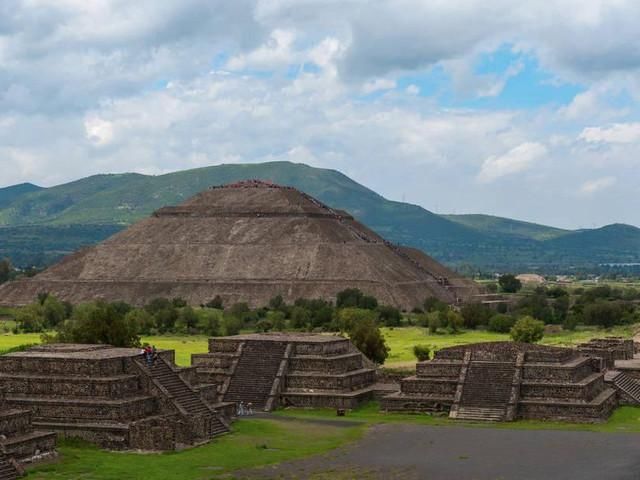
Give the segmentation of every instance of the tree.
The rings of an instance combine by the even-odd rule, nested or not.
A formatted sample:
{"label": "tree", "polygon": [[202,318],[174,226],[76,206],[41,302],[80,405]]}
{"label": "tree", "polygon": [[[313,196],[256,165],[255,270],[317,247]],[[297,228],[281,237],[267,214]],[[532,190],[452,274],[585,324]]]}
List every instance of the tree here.
{"label": "tree", "polygon": [[205,304],[206,309],[207,308],[216,309],[222,309],[224,308],[223,301],[220,295],[216,295],[213,300],[212,300]]}
{"label": "tree", "polygon": [[374,320],[370,318],[366,318],[353,324],[349,334],[351,341],[366,357],[379,364],[383,364],[388,356],[389,349],[381,332]]}
{"label": "tree", "polygon": [[346,289],[338,293],[336,299],[336,308],[359,308],[373,310],[377,308],[378,304],[376,297],[364,295],[363,292],[356,288],[349,288],[351,289]]}
{"label": "tree", "polygon": [[524,316],[519,319],[511,329],[510,333],[513,340],[517,342],[532,343],[540,341],[544,335],[544,323],[529,316]]}
{"label": "tree", "polygon": [[269,308],[272,310],[283,310],[286,306],[286,305],[282,296],[283,295],[277,295],[269,300]]}
{"label": "tree", "polygon": [[488,324],[488,330],[499,333],[509,333],[511,329],[514,325],[516,321],[514,317],[510,315],[502,314],[497,314],[492,316]]}
{"label": "tree", "polygon": [[119,308],[117,304],[110,304],[103,301],[98,301],[93,303],[82,304],[76,307],[71,318],[60,325],[57,334],[52,337],[52,341],[68,343],[108,344],[119,347],[130,347],[139,346],[140,342],[139,333],[139,325],[130,317]]}
{"label": "tree", "polygon": [[235,316],[230,314],[225,314],[223,319],[222,326],[225,335],[231,336],[232,335],[237,335],[240,331],[243,325],[242,320]]}
{"label": "tree", "polygon": [[593,325],[598,325],[606,328],[610,328],[617,324],[623,323],[622,319],[624,315],[624,311],[619,302],[611,302],[603,300],[600,300],[585,306],[583,312],[583,319],[586,324]]}
{"label": "tree", "polygon": [[462,307],[460,312],[462,316],[464,325],[467,328],[473,329],[480,325],[487,325],[492,315],[492,310],[488,307],[479,303],[469,303],[471,304],[466,304]]}
{"label": "tree", "polygon": [[59,301],[56,297],[49,295],[42,305],[42,315],[45,328],[54,328],[61,323],[67,318],[67,309],[63,303]]}
{"label": "tree", "polygon": [[522,288],[522,284],[520,280],[516,278],[513,274],[506,274],[499,277],[499,281],[498,282],[502,291],[506,293],[516,293]]}
{"label": "tree", "polygon": [[13,275],[14,269],[9,259],[7,258],[0,261],[0,284],[4,283],[11,279],[12,275]]}
{"label": "tree", "polygon": [[419,361],[425,361],[429,360],[430,356],[430,352],[431,350],[429,346],[427,345],[414,345],[413,350],[414,355],[417,359]]}
{"label": "tree", "polygon": [[380,323],[388,327],[395,327],[400,326],[402,317],[400,310],[392,306],[381,305],[377,307],[378,315],[378,319]]}
{"label": "tree", "polygon": [[17,311],[15,319],[21,330],[26,333],[41,332],[44,330],[43,308],[38,302],[21,308]]}
{"label": "tree", "polygon": [[180,325],[181,329],[187,333],[193,333],[198,323],[198,316],[193,308],[188,306],[181,309],[179,313],[177,323]]}
{"label": "tree", "polygon": [[144,309],[133,309],[126,313],[125,318],[126,322],[131,323],[136,326],[136,327],[141,334],[150,334],[155,327],[155,322],[154,317],[150,314]]}
{"label": "tree", "polygon": [[498,286],[495,282],[491,282],[484,285],[488,293],[497,293],[498,291]]}
{"label": "tree", "polygon": [[210,336],[218,336],[220,333],[223,315],[219,310],[207,309],[203,309],[198,312],[198,325],[197,323],[198,330]]}
{"label": "tree", "polygon": [[298,306],[294,306],[291,310],[291,327],[297,329],[305,329],[310,325],[311,321],[311,316],[309,311],[304,307]]}
{"label": "tree", "polygon": [[337,312],[337,319],[338,329],[342,332],[348,332],[352,331],[358,323],[371,321],[376,322],[378,317],[374,311],[357,308],[345,308]]}

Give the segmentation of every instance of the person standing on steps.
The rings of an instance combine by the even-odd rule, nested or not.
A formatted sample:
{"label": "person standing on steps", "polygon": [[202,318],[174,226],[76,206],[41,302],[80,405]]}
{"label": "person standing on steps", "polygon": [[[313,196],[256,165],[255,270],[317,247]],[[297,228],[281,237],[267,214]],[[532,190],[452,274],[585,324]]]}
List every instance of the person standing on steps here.
{"label": "person standing on steps", "polygon": [[155,345],[154,344],[151,348],[151,366],[154,366],[158,356],[157,350]]}

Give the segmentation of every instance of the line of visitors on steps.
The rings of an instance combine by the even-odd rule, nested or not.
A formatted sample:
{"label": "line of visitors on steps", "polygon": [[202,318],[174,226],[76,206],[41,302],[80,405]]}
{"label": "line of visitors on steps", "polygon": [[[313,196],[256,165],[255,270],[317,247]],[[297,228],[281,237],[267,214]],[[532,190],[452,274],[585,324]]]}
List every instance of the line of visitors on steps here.
{"label": "line of visitors on steps", "polygon": [[155,363],[158,356],[157,351],[155,345],[152,346],[147,344],[142,349],[141,353],[148,367],[152,367]]}

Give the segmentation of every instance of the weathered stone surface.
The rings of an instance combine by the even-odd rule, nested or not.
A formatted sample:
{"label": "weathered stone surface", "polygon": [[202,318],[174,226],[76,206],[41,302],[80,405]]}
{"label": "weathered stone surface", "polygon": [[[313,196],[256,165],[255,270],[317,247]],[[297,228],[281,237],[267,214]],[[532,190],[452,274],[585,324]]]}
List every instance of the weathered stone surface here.
{"label": "weathered stone surface", "polygon": [[375,368],[346,338],[326,335],[272,333],[268,334],[252,334],[213,338],[209,342],[209,354],[192,354],[192,364],[196,366],[201,381],[214,379],[222,380],[218,400],[251,402],[254,407],[270,409],[278,405],[309,407],[329,407],[352,408],[364,400],[373,398],[376,379]]}
{"label": "weathered stone surface", "polygon": [[[136,449],[165,450],[202,442],[229,430],[224,415],[229,409],[216,404],[216,385],[198,386],[196,368],[180,369],[173,364],[174,352],[162,350],[151,367],[145,364],[138,349],[117,348],[101,345],[43,345],[26,351],[0,356],[0,378],[6,390],[6,404],[13,409],[30,409],[35,425],[57,431],[60,436],[83,439],[111,449]],[[0,426],[10,431],[19,428],[7,419],[0,419]]]}
{"label": "weathered stone surface", "polygon": [[508,342],[490,342],[449,348],[438,351],[433,360],[417,364],[415,376],[401,380],[401,391],[383,398],[382,405],[383,410],[414,412],[450,411],[452,417],[472,420],[500,420],[516,418],[566,420],[584,422],[604,421],[617,404],[617,392],[606,384],[599,359],[582,356],[578,350]]}
{"label": "weathered stone surface", "polygon": [[295,189],[262,182],[245,182],[206,190],[176,207],[166,207],[96,246],[76,252],[35,277],[0,286],[0,304],[21,305],[34,301],[39,292],[46,291],[74,303],[96,299],[121,300],[138,305],[159,297],[182,297],[194,305],[204,304],[220,294],[226,305],[241,301],[257,306],[265,305],[272,296],[280,294],[290,303],[299,298],[323,298],[332,301],[338,292],[346,288],[358,288],[383,302],[410,310],[421,303],[430,295],[449,303],[468,300],[481,291],[478,285],[443,266],[420,251],[392,245],[344,212],[336,211]]}

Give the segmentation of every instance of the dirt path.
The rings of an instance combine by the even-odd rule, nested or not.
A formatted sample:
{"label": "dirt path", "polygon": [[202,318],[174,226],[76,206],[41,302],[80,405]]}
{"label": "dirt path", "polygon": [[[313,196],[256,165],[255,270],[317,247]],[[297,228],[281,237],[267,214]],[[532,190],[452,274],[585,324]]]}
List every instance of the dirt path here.
{"label": "dirt path", "polygon": [[270,467],[241,471],[223,478],[252,479],[291,479],[342,480],[350,479],[389,480],[550,480],[640,480],[640,434],[624,434],[568,431],[544,431],[451,427],[436,427],[402,424],[376,426],[358,443],[323,455]]}

